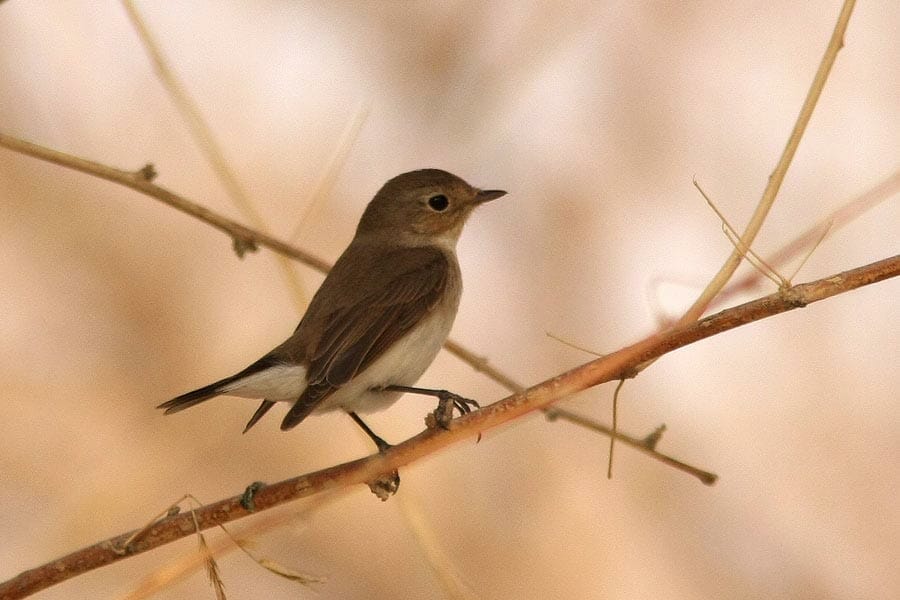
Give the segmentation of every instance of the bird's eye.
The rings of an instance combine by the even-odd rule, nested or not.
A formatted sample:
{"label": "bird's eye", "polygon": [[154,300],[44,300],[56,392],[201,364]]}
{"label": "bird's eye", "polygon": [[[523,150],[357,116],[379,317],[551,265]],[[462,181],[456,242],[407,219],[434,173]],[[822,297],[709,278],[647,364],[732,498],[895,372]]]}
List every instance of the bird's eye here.
{"label": "bird's eye", "polygon": [[429,207],[437,212],[441,212],[447,209],[449,202],[448,198],[444,195],[440,194],[441,195],[435,195],[429,198],[427,202]]}

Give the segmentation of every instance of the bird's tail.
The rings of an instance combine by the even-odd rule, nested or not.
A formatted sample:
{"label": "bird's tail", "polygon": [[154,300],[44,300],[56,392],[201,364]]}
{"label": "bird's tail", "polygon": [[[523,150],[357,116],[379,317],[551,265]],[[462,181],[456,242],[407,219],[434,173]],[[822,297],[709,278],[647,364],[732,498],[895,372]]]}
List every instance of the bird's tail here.
{"label": "bird's tail", "polygon": [[165,414],[172,414],[196,405],[214,397],[234,390],[235,386],[230,385],[235,382],[265,370],[278,362],[268,354],[238,373],[198,389],[179,396],[156,407],[165,410]]}
{"label": "bird's tail", "polygon": [[226,392],[226,387],[233,382],[246,376],[246,372],[241,372],[216,382],[184,394],[157,406],[160,409],[165,409],[165,414],[170,414],[178,412],[196,405],[221,394]]}

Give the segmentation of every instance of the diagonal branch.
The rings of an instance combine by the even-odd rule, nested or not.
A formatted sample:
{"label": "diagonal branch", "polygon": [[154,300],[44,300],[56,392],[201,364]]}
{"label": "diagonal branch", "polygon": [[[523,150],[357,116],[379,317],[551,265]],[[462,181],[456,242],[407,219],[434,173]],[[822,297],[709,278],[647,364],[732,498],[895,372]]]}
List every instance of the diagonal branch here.
{"label": "diagonal branch", "polygon": [[322,272],[326,272],[331,268],[328,262],[269,235],[244,226],[237,222],[220,215],[199,204],[174,193],[152,182],[155,174],[150,164],[136,171],[127,171],[38,145],[0,132],[0,146],[61,166],[69,168],[119,184],[154,198],[175,209],[198,219],[229,235],[234,241],[240,255],[241,250],[255,250],[257,246],[265,246],[278,253],[295,259]]}
{"label": "diagonal branch", "polygon": [[[233,239],[236,252],[240,255],[247,250],[254,250],[260,245],[281,254],[297,260],[323,273],[327,273],[331,267],[328,262],[265,233],[249,228],[216,213],[195,202],[174,193],[152,182],[155,176],[151,164],[135,172],[123,170],[45,147],[0,132],[0,147],[4,147],[32,157],[66,167],[122,185],[156,199],[225,233]],[[659,452],[636,437],[614,432],[607,426],[594,422],[564,409],[553,408],[548,417],[559,418],[609,436],[660,461],[697,477],[706,484],[710,484],[716,480],[715,475],[682,462]],[[511,392],[521,391],[525,387],[489,363],[487,359],[479,356],[453,340],[448,339],[443,347],[477,371],[492,379]]]}
{"label": "diagonal branch", "polygon": [[[900,275],[900,254],[889,258],[812,282],[796,286],[720,312],[699,321],[660,332],[623,349],[587,363],[451,422],[448,430],[429,429],[384,452],[263,487],[253,497],[255,511],[259,512],[287,502],[326,491],[370,481],[380,475],[432,454],[452,444],[475,437],[481,432],[502,425],[533,411],[545,408],[565,397],[601,383],[626,377],[640,364],[697,341],[728,330],[813,303],[867,285]],[[252,514],[241,504],[244,496],[240,495],[198,508],[193,514],[180,514],[165,518],[144,531],[126,547],[122,547],[136,532],[128,532],[77,551],[52,562],[22,573],[16,577],[0,584],[0,600],[14,600],[91,570],[155,548],[194,533],[194,518],[203,530]]]}

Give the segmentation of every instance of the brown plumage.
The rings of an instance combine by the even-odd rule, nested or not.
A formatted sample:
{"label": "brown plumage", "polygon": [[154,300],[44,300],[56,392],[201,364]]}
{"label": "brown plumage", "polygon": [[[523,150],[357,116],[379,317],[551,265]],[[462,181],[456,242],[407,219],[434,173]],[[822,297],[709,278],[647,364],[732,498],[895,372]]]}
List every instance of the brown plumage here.
{"label": "brown plumage", "polygon": [[377,410],[391,404],[401,393],[381,389],[392,385],[411,386],[432,361],[451,328],[463,286],[454,248],[466,220],[475,206],[502,196],[506,192],[477,190],[455,175],[432,168],[403,174],[387,182],[366,207],[355,236],[313,298],[299,325],[288,339],[241,372],[160,405],[169,415],[221,394],[264,399],[244,430],[250,429],[279,400],[293,403],[282,423],[282,429],[291,429],[314,411],[341,409],[351,412]]}

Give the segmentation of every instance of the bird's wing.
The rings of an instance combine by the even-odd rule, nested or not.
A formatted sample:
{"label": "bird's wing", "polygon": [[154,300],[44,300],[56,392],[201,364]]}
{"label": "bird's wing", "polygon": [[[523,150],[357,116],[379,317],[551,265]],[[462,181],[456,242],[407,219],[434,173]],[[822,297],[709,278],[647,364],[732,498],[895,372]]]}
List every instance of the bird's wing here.
{"label": "bird's wing", "polygon": [[[306,314],[292,337],[304,352],[303,362],[308,365],[307,376],[308,386],[284,419],[281,429],[289,429],[298,424],[332,393],[370,365],[433,309],[443,296],[451,273],[451,264],[443,252],[436,248],[405,248],[375,253],[371,247],[351,247],[341,258],[312,301]],[[341,285],[340,294],[336,294],[336,281]],[[350,263],[355,267],[351,273],[347,267]]]}

